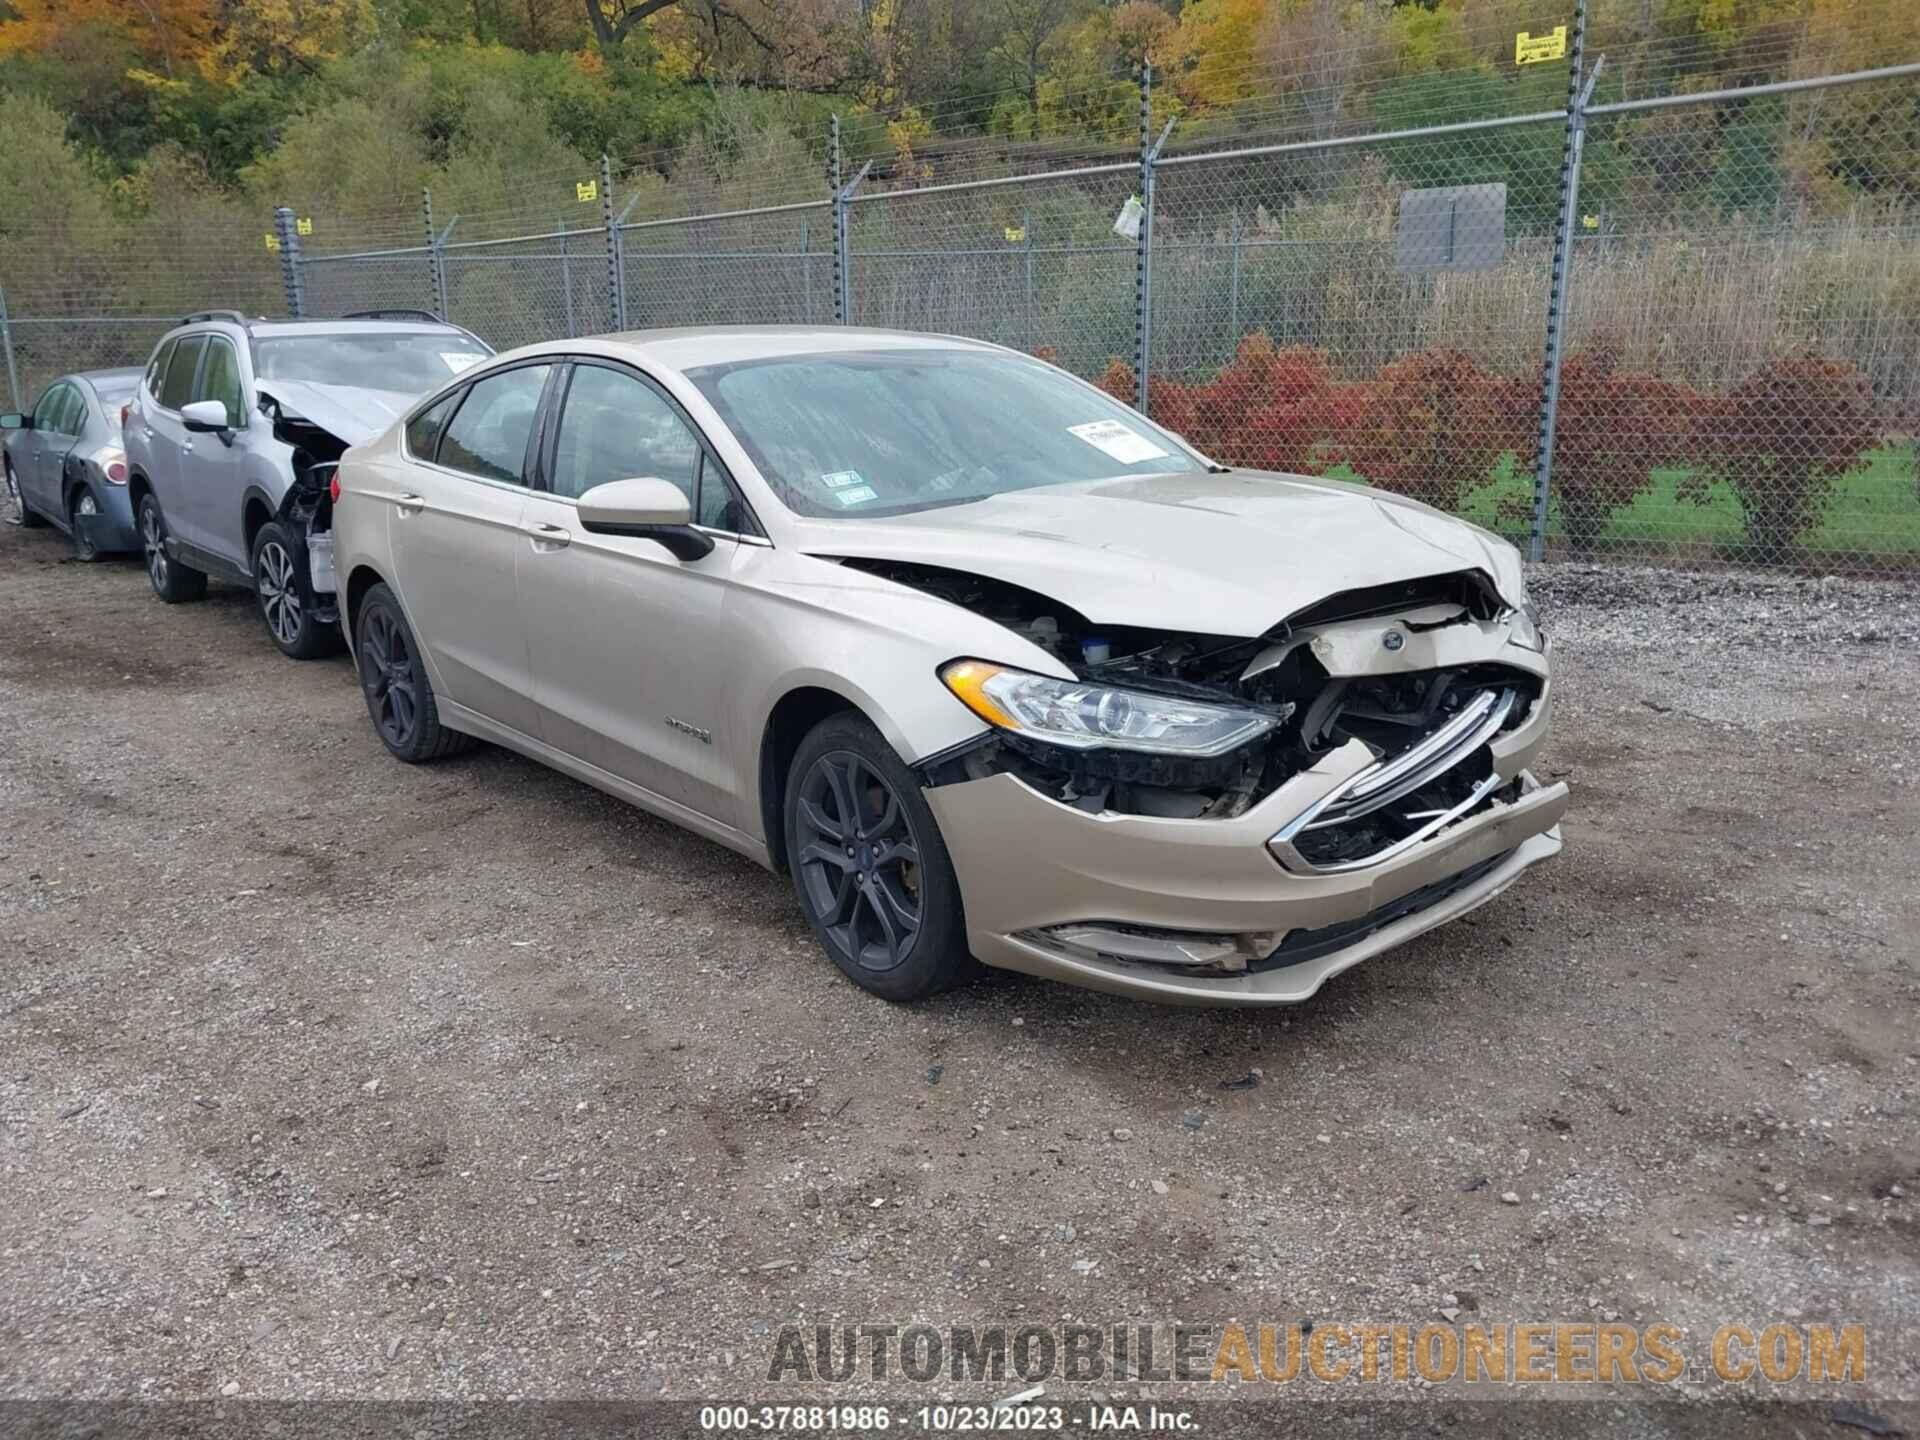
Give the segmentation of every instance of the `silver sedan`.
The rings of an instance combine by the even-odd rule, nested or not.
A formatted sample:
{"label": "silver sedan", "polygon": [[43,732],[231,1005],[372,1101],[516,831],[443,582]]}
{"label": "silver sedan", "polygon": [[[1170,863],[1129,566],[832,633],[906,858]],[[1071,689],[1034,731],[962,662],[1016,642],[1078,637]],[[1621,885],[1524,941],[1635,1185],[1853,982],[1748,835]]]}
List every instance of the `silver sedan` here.
{"label": "silver sedan", "polygon": [[104,552],[140,549],[128,492],[128,476],[121,411],[137,387],[143,371],[133,368],[74,373],[49,383],[29,413],[0,415],[4,475],[11,520],[28,527],[50,524],[68,533],[76,559],[91,560]]}
{"label": "silver sedan", "polygon": [[1021,353],[950,337],[852,329],[753,328],[645,332],[530,346],[475,366],[341,462],[334,519],[343,618],[374,727],[395,757],[424,762],[483,738],[519,751],[791,875],[799,906],[831,960],[867,991],[903,1001],[952,985],[978,962],[1184,1004],[1299,1002],[1340,970],[1483,903],[1558,850],[1566,786],[1538,784],[1528,769],[1550,723],[1549,655],[1513,547],[1475,526],[1359,484],[1228,469],[1076,377]]}

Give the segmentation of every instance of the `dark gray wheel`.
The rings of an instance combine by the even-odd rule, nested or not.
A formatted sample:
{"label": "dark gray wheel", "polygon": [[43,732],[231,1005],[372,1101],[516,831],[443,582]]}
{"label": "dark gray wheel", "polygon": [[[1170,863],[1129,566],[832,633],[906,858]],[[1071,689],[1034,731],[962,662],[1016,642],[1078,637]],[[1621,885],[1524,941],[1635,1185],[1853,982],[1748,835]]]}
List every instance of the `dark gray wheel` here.
{"label": "dark gray wheel", "polygon": [[356,664],[371,719],[383,742],[394,756],[408,763],[421,763],[457,753],[473,744],[473,737],[441,725],[434,693],[410,628],[391,590],[383,584],[373,586],[362,601],[356,624]]}
{"label": "dark gray wheel", "polygon": [[166,548],[167,528],[157,499],[150,492],[142,497],[138,517],[144,557],[151,584],[156,595],[166,603],[180,603],[204,598],[208,579],[204,572],[180,564],[169,555]]}
{"label": "dark gray wheel", "polygon": [[74,559],[81,563],[92,563],[100,557],[100,552],[90,533],[90,523],[98,518],[101,513],[98,499],[90,487],[84,484],[74,491],[69,510],[69,533]]}
{"label": "dark gray wheel", "polygon": [[942,990],[970,976],[976,966],[967,950],[957,882],[943,841],[915,777],[865,717],[847,712],[826,719],[802,742],[791,770],[786,796],[787,855],[799,898],[816,935],[840,969],[864,989],[891,1000],[913,1000]]}
{"label": "dark gray wheel", "polygon": [[27,528],[38,528],[48,523],[31,509],[26,501],[10,458],[4,461],[4,473],[8,522]]}
{"label": "dark gray wheel", "polygon": [[295,528],[277,520],[262,525],[254,539],[251,561],[256,593],[265,627],[281,651],[291,658],[308,660],[336,652],[343,644],[336,625],[319,617],[319,608],[309,582],[306,540]]}

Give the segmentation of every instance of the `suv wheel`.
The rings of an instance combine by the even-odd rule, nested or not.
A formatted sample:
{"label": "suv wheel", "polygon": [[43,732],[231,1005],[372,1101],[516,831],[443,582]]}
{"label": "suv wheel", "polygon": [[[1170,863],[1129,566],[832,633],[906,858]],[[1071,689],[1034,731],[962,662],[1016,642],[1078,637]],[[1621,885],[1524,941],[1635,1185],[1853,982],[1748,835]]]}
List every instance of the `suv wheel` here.
{"label": "suv wheel", "polygon": [[9,522],[25,528],[38,528],[48,523],[33,510],[26,501],[10,459],[4,460],[4,476]]}
{"label": "suv wheel", "polygon": [[90,563],[99,559],[100,552],[90,533],[88,523],[98,518],[101,512],[97,497],[88,485],[83,484],[74,491],[69,508],[69,532],[74,560],[80,563]]}
{"label": "suv wheel", "polygon": [[825,719],[801,743],[789,774],[784,807],[787,855],[796,891],[812,928],[834,963],[861,988],[891,1001],[914,1000],[942,991],[972,976],[978,967],[968,950],[958,884],[942,838],[916,778],[871,723],[856,713],[844,712]]}
{"label": "suv wheel", "polygon": [[473,737],[444,726],[439,720],[436,699],[416,642],[393,593],[385,584],[377,584],[367,592],[356,618],[355,660],[370,717],[384,744],[395,757],[407,763],[421,763],[456,754],[474,744]]}
{"label": "suv wheel", "polygon": [[166,603],[180,603],[203,598],[208,587],[205,573],[174,561],[166,551],[167,528],[157,498],[149,492],[142,497],[139,512],[139,527],[148,574],[155,594]]}
{"label": "suv wheel", "polygon": [[336,652],[342,644],[336,627],[318,618],[316,601],[309,583],[305,540],[290,527],[276,520],[262,526],[254,539],[251,561],[252,572],[263,621],[279,649],[292,659],[309,660]]}

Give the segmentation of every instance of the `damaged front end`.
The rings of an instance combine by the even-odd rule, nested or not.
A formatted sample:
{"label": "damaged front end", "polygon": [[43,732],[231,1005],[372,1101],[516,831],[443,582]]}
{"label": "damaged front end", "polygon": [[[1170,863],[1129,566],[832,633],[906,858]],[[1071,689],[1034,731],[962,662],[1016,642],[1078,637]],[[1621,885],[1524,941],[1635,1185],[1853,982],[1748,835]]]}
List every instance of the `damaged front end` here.
{"label": "damaged front end", "polygon": [[292,481],[280,503],[277,517],[304,538],[307,548],[308,586],[323,603],[319,618],[330,621],[335,617],[324,610],[324,602],[337,593],[332,526],[333,484],[341,456],[354,443],[298,413],[269,393],[262,393],[259,407],[269,420],[274,438],[289,449],[287,461]]}
{"label": "damaged front end", "polygon": [[1247,742],[1214,754],[1168,753],[1088,744],[1065,746],[1003,725],[925,767],[931,785],[1009,772],[1043,795],[1081,810],[1173,818],[1233,818],[1336,751],[1362,746],[1353,774],[1287,830],[1275,853],[1290,870],[1321,871],[1374,862],[1499,799],[1519,779],[1501,779],[1493,764],[1492,742],[1527,722],[1546,692],[1544,644],[1529,612],[1510,605],[1481,571],[1465,571],[1343,592],[1308,607],[1261,636],[1244,638],[1100,626],[1033,592],[996,580],[905,562],[848,559],[846,563],[948,600],[1005,626],[1060,661],[1083,684],[1072,698],[1096,705],[1107,691],[1224,707],[1265,721]]}

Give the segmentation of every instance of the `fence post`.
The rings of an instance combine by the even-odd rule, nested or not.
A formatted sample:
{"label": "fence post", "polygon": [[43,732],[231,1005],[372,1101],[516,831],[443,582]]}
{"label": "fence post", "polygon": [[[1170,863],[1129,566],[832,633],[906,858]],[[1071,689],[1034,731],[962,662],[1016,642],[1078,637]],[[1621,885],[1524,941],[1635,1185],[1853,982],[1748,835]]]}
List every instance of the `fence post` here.
{"label": "fence post", "polygon": [[6,302],[4,288],[0,286],[0,348],[3,348],[10,398],[10,409],[16,413],[24,410],[19,388],[15,354],[12,341],[9,313]]}
{"label": "fence post", "polygon": [[1237,350],[1240,332],[1239,321],[1242,259],[1241,250],[1242,233],[1240,212],[1236,206],[1230,215],[1230,262],[1229,317],[1227,359],[1231,360]]}
{"label": "fence post", "polygon": [[840,116],[836,112],[831,115],[828,178],[833,197],[832,221],[834,254],[833,273],[834,319],[837,324],[849,324],[848,307],[849,298],[846,209],[843,191],[843,165]]}
{"label": "fence post", "polygon": [[563,214],[558,221],[561,246],[561,265],[566,321],[566,334],[570,339],[577,335],[575,319],[572,271],[570,253],[570,237],[569,222]]}
{"label": "fence post", "polygon": [[1030,208],[1023,208],[1021,215],[1021,229],[1024,252],[1024,312],[1025,348],[1030,354],[1034,349],[1034,286],[1032,218]]}
{"label": "fence post", "polygon": [[608,276],[609,324],[613,331],[623,331],[626,327],[626,302],[624,282],[624,267],[619,229],[613,210],[613,194],[611,158],[602,152],[600,186],[606,241]]}
{"label": "fence post", "polygon": [[281,206],[275,209],[275,226],[280,255],[283,284],[289,313],[294,319],[303,318],[305,314],[304,288],[298,234],[294,212],[291,207]]}
{"label": "fence post", "polygon": [[1154,211],[1155,168],[1159,154],[1170,134],[1174,123],[1170,117],[1156,141],[1151,133],[1151,91],[1153,66],[1143,62],[1140,79],[1140,197],[1142,212],[1136,246],[1136,300],[1135,329],[1136,408],[1144,414],[1148,413],[1149,370],[1150,366],[1152,238]]}
{"label": "fence post", "polygon": [[803,304],[802,315],[805,323],[811,323],[813,316],[812,305],[813,297],[812,274],[812,263],[810,247],[810,222],[802,220],[800,231],[800,245],[802,276],[802,296]]}
{"label": "fence post", "polygon": [[423,213],[428,249],[429,274],[433,313],[444,321],[449,315],[449,302],[441,236],[436,227],[430,188],[423,188]]}
{"label": "fence post", "polygon": [[1534,563],[1544,558],[1551,489],[1551,477],[1564,351],[1564,334],[1571,267],[1571,244],[1577,217],[1580,174],[1586,127],[1586,108],[1605,59],[1601,57],[1584,77],[1582,72],[1587,0],[1576,0],[1569,45],[1569,82],[1566,135],[1561,172],[1561,202],[1556,224],[1548,302],[1532,511],[1527,554]]}

